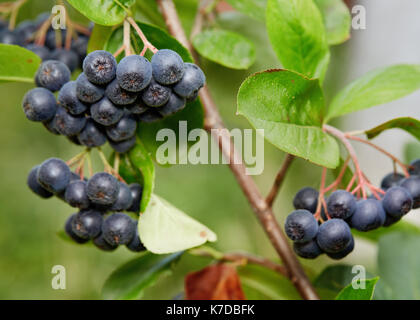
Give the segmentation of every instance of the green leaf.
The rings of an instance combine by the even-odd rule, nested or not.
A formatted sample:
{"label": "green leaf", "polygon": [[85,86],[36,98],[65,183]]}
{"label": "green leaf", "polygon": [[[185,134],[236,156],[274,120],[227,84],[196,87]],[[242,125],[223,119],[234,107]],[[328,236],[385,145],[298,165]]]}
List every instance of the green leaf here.
{"label": "green leaf", "polygon": [[[138,129],[138,136],[146,148],[154,158],[156,155],[156,151],[161,143],[156,141],[156,133],[162,129],[169,129],[173,130],[179,139],[179,121],[186,121],[188,125],[187,135],[192,129],[202,128],[204,123],[204,111],[201,103],[198,98],[196,101],[188,103],[184,109],[174,115],[153,123],[142,123]],[[182,57],[185,62],[193,62],[191,55],[187,49],[183,46],[174,38],[167,34],[164,30],[152,25],[137,22],[140,27],[148,39],[159,49],[167,48],[175,51]],[[105,46],[105,51],[114,52],[121,46],[123,37],[123,32],[122,28],[118,28],[112,33]],[[141,52],[142,46],[140,38],[136,35],[137,53]],[[157,159],[159,163],[163,162]],[[121,59],[122,55],[118,57]]]}
{"label": "green leaf", "polygon": [[130,160],[131,164],[135,169],[140,171],[143,178],[143,190],[141,203],[140,208],[140,212],[144,212],[146,209],[151,197],[154,187],[155,173],[155,169],[154,164],[151,157],[149,153],[145,148],[141,141],[137,140],[136,146],[129,151],[128,157]]}
{"label": "green leaf", "polygon": [[370,140],[375,137],[381,133],[386,130],[397,128],[404,130],[412,135],[420,141],[420,121],[416,119],[409,117],[402,117],[400,118],[396,118],[388,121],[380,125],[366,131],[364,132]]}
{"label": "green leaf", "polygon": [[140,257],[132,260],[115,270],[106,281],[102,290],[102,295],[104,299],[117,299],[132,300],[141,298],[146,288],[153,286],[160,277],[170,274],[174,265],[179,259],[183,252],[178,252],[170,255],[155,255],[151,253],[145,253]]}
{"label": "green leaf", "polygon": [[0,82],[21,82],[34,83],[34,78],[39,66],[41,62],[40,57],[31,51],[19,46],[15,45],[0,44],[0,61],[4,62],[0,64]]}
{"label": "green leaf", "polygon": [[325,27],[327,40],[329,45],[336,45],[344,42],[350,38],[351,20],[351,16],[348,8],[345,3],[341,0],[315,0],[315,2],[322,14]]}
{"label": "green leaf", "polygon": [[420,158],[420,143],[418,142],[409,142],[405,144],[404,149],[404,157],[405,163],[409,163],[414,160]]}
{"label": "green leaf", "polygon": [[238,114],[244,115],[256,129],[264,129],[264,137],[275,146],[284,151],[298,156],[323,166],[334,168],[339,164],[339,150],[337,142],[330,136],[322,131],[321,126],[324,107],[324,98],[318,80],[310,80],[297,73],[286,70],[270,70],[265,72],[257,73],[246,79],[239,89],[238,98]]}
{"label": "green leaf", "polygon": [[328,110],[326,121],[339,116],[349,113],[365,109],[392,101],[405,96],[419,89],[420,87],[420,65],[396,65],[375,70],[368,73],[350,84],[342,90],[334,97]]}
{"label": "green leaf", "polygon": [[138,226],[139,235],[145,247],[150,251],[157,254],[171,253],[192,248],[203,244],[208,241],[215,242],[217,238],[213,231],[212,231],[186,214],[156,195],[152,195],[149,204],[144,213],[140,215]]}
{"label": "green leaf", "polygon": [[301,298],[295,288],[288,279],[269,269],[260,266],[248,264],[248,265],[239,268],[238,272],[245,295],[248,300],[286,300],[288,299],[297,300]]}
{"label": "green leaf", "polygon": [[206,30],[196,35],[193,40],[193,44],[195,48],[199,53],[201,55],[210,60],[232,69],[248,69],[255,61],[255,48],[253,43],[244,37],[234,32],[217,29],[213,29],[211,30]]}
{"label": "green leaf", "polygon": [[107,26],[111,26],[119,24],[122,22],[127,14],[129,7],[135,3],[135,0],[88,0],[90,1],[82,0],[67,0],[72,6],[82,14],[92,21],[96,24]]}
{"label": "green leaf", "polygon": [[326,38],[325,28],[319,10],[312,0],[268,0],[266,15],[266,19],[267,31],[272,45],[283,67],[299,72],[311,78],[318,78],[323,80],[328,66],[330,56],[328,44]]}
{"label": "green leaf", "polygon": [[365,282],[365,287],[364,289],[360,288],[357,289],[353,288],[352,284],[351,284],[346,287],[337,295],[336,300],[372,300],[376,284],[379,279],[379,277],[375,277],[377,278],[370,279],[366,279]]}
{"label": "green leaf", "polygon": [[95,24],[89,39],[87,51],[89,53],[96,50],[103,50],[112,30],[110,27],[103,26],[101,25]]}
{"label": "green leaf", "polygon": [[255,19],[263,22],[265,19],[266,0],[227,0],[228,3],[234,8],[238,11],[243,13]]}
{"label": "green leaf", "polygon": [[420,236],[408,233],[396,232],[382,237],[379,242],[378,261],[377,263],[381,280],[385,282],[392,291],[392,299],[412,300],[416,300],[420,299],[420,255],[417,254],[420,247]]}

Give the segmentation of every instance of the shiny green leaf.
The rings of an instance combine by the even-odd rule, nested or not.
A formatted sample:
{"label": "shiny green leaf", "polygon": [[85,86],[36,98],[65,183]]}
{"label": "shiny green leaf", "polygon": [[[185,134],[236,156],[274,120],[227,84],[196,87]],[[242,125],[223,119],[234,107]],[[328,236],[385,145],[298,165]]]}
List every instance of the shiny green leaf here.
{"label": "shiny green leaf", "polygon": [[40,57],[31,51],[19,46],[15,45],[0,44],[0,61],[4,62],[0,64],[0,82],[19,82],[34,83],[34,78],[37,70],[41,62]]}
{"label": "shiny green leaf", "polygon": [[396,128],[404,130],[412,135],[417,139],[420,140],[420,121],[414,118],[408,117],[403,117],[399,118],[393,119],[366,131],[364,132],[370,140],[383,132],[383,131]]}

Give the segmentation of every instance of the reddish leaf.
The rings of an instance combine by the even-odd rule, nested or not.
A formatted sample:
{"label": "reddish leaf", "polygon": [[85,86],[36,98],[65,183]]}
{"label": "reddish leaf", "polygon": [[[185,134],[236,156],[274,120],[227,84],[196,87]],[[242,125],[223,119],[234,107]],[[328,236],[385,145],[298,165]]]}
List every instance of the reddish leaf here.
{"label": "reddish leaf", "polygon": [[185,284],[186,300],[244,300],[246,299],[240,283],[240,280],[235,268],[231,265],[227,264],[216,264],[207,267],[199,271],[188,274],[185,279]]}

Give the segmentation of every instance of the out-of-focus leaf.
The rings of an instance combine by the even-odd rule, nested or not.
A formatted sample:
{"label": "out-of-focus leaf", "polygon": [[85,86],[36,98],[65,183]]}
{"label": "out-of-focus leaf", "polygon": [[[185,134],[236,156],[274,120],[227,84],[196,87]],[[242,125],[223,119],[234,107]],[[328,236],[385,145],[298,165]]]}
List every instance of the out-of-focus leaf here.
{"label": "out-of-focus leaf", "polygon": [[154,285],[159,278],[172,272],[172,267],[178,260],[183,253],[184,252],[179,252],[169,255],[156,255],[147,252],[140,257],[132,260],[115,270],[106,281],[102,290],[102,295],[104,299],[115,299],[126,300],[141,299],[145,289]]}
{"label": "out-of-focus leaf", "polygon": [[410,142],[404,145],[404,155],[405,163],[409,163],[414,160],[420,158],[420,143],[416,142]]}
{"label": "out-of-focus leaf", "polygon": [[109,27],[96,24],[93,29],[89,39],[87,52],[89,53],[96,50],[103,50],[110,34],[112,29]]}
{"label": "out-of-focus leaf", "polygon": [[72,6],[82,14],[92,21],[97,24],[108,26],[116,25],[122,22],[127,14],[129,7],[134,4],[135,0],[89,0],[90,1],[82,0],[67,0]]}
{"label": "out-of-focus leaf", "polygon": [[373,297],[376,284],[379,279],[379,277],[375,277],[377,278],[369,279],[365,280],[365,288],[361,288],[355,289],[351,284],[346,287],[337,295],[336,300],[372,300]]}
{"label": "out-of-focus leaf", "polygon": [[268,0],[266,14],[266,21],[267,31],[272,45],[280,61],[284,68],[299,72],[310,78],[319,78],[322,83],[328,66],[330,55],[325,29],[319,9],[312,0]]}
{"label": "out-of-focus leaf", "polygon": [[345,114],[365,109],[392,101],[405,96],[419,89],[420,87],[420,65],[395,65],[389,67],[381,68],[368,73],[351,83],[337,94],[333,99],[328,110],[326,121]]}
{"label": "out-of-focus leaf", "polygon": [[196,35],[193,40],[193,44],[196,50],[203,56],[210,60],[232,69],[247,69],[255,62],[255,51],[254,44],[243,36],[234,32],[218,29],[208,29]]}
{"label": "out-of-focus leaf", "polygon": [[36,72],[41,62],[40,57],[31,51],[19,46],[15,45],[0,44],[0,61],[3,61],[0,64],[0,82],[22,82],[33,83]]}
{"label": "out-of-focus leaf", "polygon": [[344,42],[350,38],[351,20],[351,16],[348,8],[345,3],[341,0],[314,0],[320,10],[322,15],[326,31],[327,40],[329,45],[336,45]]}
{"label": "out-of-focus leaf", "polygon": [[243,13],[255,19],[263,22],[265,19],[265,12],[267,0],[227,0],[228,3],[234,8],[238,11]]}
{"label": "out-of-focus leaf", "polygon": [[388,121],[369,130],[365,131],[365,133],[369,139],[371,139],[377,136],[383,132],[383,131],[396,128],[404,130],[412,135],[417,139],[420,140],[420,121],[416,119],[409,117],[402,117],[400,118],[396,118]]}

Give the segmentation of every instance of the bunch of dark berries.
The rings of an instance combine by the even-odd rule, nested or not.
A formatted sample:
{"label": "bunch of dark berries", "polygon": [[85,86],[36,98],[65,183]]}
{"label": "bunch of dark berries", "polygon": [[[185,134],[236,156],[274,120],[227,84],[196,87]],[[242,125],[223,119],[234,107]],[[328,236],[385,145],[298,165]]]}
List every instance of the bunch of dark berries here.
{"label": "bunch of dark berries", "polygon": [[287,218],[285,224],[285,231],[289,238],[294,241],[293,247],[295,252],[302,258],[313,259],[325,252],[332,259],[341,259],[348,255],[354,248],[354,240],[351,232],[351,228],[364,232],[376,229],[382,226],[387,227],[397,222],[412,209],[420,208],[420,158],[410,163],[408,177],[396,172],[389,173],[381,180],[381,189],[383,193],[377,194],[377,196],[371,195],[365,199],[359,198],[346,190],[337,190],[331,193],[326,202],[326,208],[319,204],[319,192],[312,188],[306,187],[298,191],[294,198],[293,203],[295,210]]}
{"label": "bunch of dark berries", "polygon": [[[117,62],[113,55],[106,51],[98,50],[87,55],[83,62],[83,71],[75,81],[70,81],[70,71],[63,62],[52,60],[43,61],[34,79],[38,87],[27,92],[23,100],[23,108],[28,120],[42,122],[50,132],[68,137],[73,142],[90,148],[102,146],[108,140],[112,148],[121,154],[131,149],[136,141],[135,135],[138,122],[151,122],[158,121],[183,109],[188,101],[196,100],[199,89],[205,84],[205,75],[199,67],[191,63],[184,63],[181,57],[173,50],[163,49],[155,53],[150,62],[141,55],[130,55]],[[59,90],[57,101],[54,93]]]}
{"label": "bunch of dark berries", "polygon": [[81,68],[83,60],[86,56],[89,38],[85,33],[75,32],[72,36],[70,48],[65,48],[65,44],[67,31],[59,29],[55,30],[50,26],[45,35],[45,40],[43,45],[39,44],[35,41],[37,33],[41,27],[50,17],[50,13],[41,13],[34,21],[26,20],[19,23],[14,30],[9,30],[6,22],[0,21],[0,43],[7,44],[12,44],[21,46],[37,54],[43,61],[48,60],[57,60],[65,63],[72,72],[77,68]]}
{"label": "bunch of dark berries", "polygon": [[120,245],[126,245],[129,250],[137,252],[145,250],[140,240],[137,228],[137,221],[121,211],[139,213],[143,187],[136,183],[128,185],[118,180],[112,175],[106,172],[100,172],[95,174],[88,180],[71,171],[69,167],[62,159],[52,158],[46,160],[40,165],[34,167],[28,175],[27,184],[34,193],[43,198],[49,198],[55,195],[79,211],[68,218],[65,225],[65,231],[71,239],[78,243],[84,243],[90,240],[99,248],[106,251],[113,251]]}

